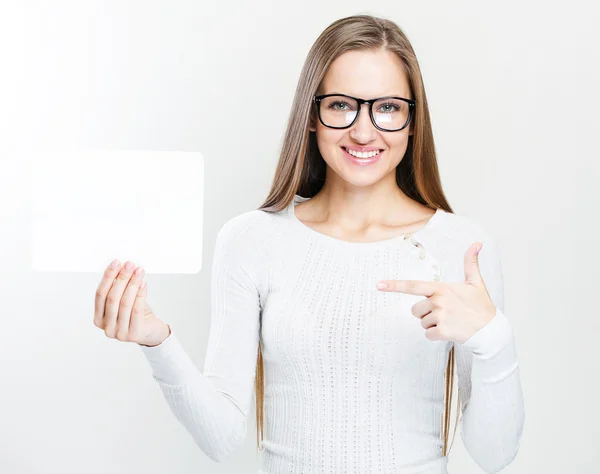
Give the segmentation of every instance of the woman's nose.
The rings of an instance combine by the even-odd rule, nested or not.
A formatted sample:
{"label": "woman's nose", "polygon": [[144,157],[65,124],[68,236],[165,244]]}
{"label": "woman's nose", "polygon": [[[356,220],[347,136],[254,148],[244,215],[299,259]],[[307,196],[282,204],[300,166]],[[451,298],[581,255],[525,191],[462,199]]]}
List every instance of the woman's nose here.
{"label": "woman's nose", "polygon": [[376,136],[377,131],[372,122],[369,113],[369,104],[361,104],[361,110],[357,119],[353,126],[350,129],[350,136],[357,141],[362,143],[372,141]]}

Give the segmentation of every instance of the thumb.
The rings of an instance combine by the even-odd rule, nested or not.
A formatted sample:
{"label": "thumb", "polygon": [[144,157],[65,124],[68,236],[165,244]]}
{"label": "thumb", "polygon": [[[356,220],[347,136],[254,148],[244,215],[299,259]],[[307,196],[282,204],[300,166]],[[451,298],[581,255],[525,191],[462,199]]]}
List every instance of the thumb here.
{"label": "thumb", "polygon": [[483,279],[480,272],[479,263],[479,254],[483,245],[482,243],[478,243],[473,245],[466,251],[464,260],[465,276],[465,282],[477,286],[484,286]]}

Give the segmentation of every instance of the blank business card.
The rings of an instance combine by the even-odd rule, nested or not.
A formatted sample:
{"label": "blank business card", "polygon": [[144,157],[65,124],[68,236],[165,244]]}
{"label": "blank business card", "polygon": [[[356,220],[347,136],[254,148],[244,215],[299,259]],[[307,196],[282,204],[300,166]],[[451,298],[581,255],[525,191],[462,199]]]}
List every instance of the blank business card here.
{"label": "blank business card", "polygon": [[197,273],[201,270],[202,250],[204,161],[200,152],[121,150],[93,150],[31,151],[31,259],[33,268],[40,272],[102,272],[115,257],[123,263],[128,259],[144,267],[146,273]]}

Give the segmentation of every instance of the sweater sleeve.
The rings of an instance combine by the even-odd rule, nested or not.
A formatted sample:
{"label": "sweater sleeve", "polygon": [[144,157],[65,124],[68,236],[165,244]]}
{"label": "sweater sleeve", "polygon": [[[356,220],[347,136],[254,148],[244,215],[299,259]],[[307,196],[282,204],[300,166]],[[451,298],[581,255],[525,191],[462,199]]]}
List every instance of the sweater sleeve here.
{"label": "sweater sleeve", "polygon": [[479,256],[479,267],[487,289],[496,308],[496,313],[494,318],[462,344],[455,344],[455,353],[462,412],[461,425],[461,436],[466,449],[479,466],[487,473],[496,473],[513,461],[519,449],[524,423],[524,403],[514,336],[511,323],[504,314],[503,276],[499,248],[492,239],[485,241]]}
{"label": "sweater sleeve", "polygon": [[217,235],[212,267],[211,296],[211,322],[203,373],[199,371],[181,345],[174,330],[160,345],[152,347],[140,346],[150,365],[153,377],[158,384],[172,412],[193,438],[195,442],[205,454],[215,461],[226,460],[245,441],[246,423],[253,392],[259,338],[260,300],[249,255],[254,249],[244,241],[248,229],[238,225],[232,220],[224,225]]}

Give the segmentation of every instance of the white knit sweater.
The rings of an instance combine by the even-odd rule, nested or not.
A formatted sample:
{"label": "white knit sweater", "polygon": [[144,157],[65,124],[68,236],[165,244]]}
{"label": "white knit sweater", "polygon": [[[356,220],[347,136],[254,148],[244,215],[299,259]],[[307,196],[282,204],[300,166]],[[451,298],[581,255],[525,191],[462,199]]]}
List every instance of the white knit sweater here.
{"label": "white knit sweater", "polygon": [[458,430],[469,453],[484,471],[493,474],[511,462],[518,452],[524,421],[524,405],[512,325],[503,313],[503,280],[498,244],[470,218],[438,209],[425,226],[413,233],[377,242],[346,242],[321,233],[303,224],[294,214],[294,205],[307,199],[296,195],[289,207],[275,214],[253,209],[227,221],[217,235],[212,269],[210,333],[203,372],[199,371],[178,341],[176,330],[158,347],[141,347],[170,408],[205,454],[216,461],[227,459],[251,435],[255,440],[255,422],[248,415],[252,407],[258,342],[262,341],[265,376],[265,437],[259,474],[302,473],[406,473],[441,474],[447,472],[441,437],[445,387],[445,367],[452,342],[427,340],[420,320],[411,314],[411,306],[426,297],[377,290],[375,283],[381,279],[408,279],[464,282],[464,253],[475,240],[485,243],[479,257],[480,270],[497,311],[495,318],[463,344],[454,343],[462,412]]}

